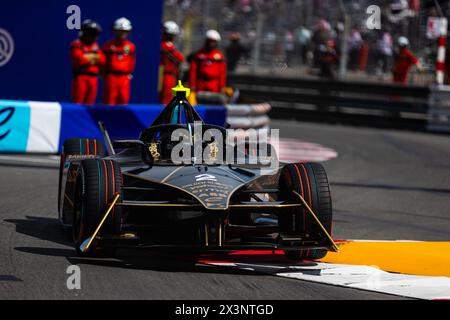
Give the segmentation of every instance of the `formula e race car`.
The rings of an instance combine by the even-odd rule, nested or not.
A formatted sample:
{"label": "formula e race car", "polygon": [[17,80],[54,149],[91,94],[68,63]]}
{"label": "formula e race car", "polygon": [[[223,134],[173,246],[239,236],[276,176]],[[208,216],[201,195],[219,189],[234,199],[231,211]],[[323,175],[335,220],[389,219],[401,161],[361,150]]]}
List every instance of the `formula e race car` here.
{"label": "formula e race car", "polygon": [[323,258],[327,252],[339,250],[330,235],[332,228],[332,204],[326,172],[319,163],[279,164],[273,147],[267,142],[253,144],[247,140],[237,143],[235,137],[229,140],[230,132],[220,126],[205,124],[187,100],[190,91],[179,83],[174,89],[174,97],[150,126],[142,131],[138,140],[122,140],[111,142],[106,129],[102,128],[108,156],[101,140],[91,139],[69,139],[64,142],[59,177],[59,220],[65,230],[71,231],[78,255],[105,256],[113,254],[116,248],[135,247],[203,252],[208,251],[262,250],[283,250],[288,258],[298,260]]}

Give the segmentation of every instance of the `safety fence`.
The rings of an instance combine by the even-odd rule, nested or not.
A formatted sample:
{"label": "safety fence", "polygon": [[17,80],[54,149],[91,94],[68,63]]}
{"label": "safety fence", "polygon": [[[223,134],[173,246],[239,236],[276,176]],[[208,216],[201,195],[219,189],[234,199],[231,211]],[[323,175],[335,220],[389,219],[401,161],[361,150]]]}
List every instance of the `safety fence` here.
{"label": "safety fence", "polygon": [[[89,107],[75,104],[52,102],[18,101],[0,100],[0,152],[27,153],[59,153],[65,139],[74,137],[103,139],[98,124],[99,120],[104,122],[112,139],[136,139],[144,128],[148,127],[165,106],[159,105],[132,105],[117,107],[98,105]],[[222,106],[197,106],[196,109],[205,122],[218,125],[224,125],[226,120],[226,108]]]}
{"label": "safety fence", "polygon": [[243,99],[247,101],[267,101],[273,107],[269,115],[273,118],[295,118],[301,120],[306,120],[330,122],[342,122],[363,125],[441,131],[450,131],[449,103],[450,99],[450,89],[445,86],[432,87],[418,86],[407,86],[392,84],[308,79],[296,79],[284,77],[264,77],[249,75],[231,75],[229,79],[230,84],[239,89]]}

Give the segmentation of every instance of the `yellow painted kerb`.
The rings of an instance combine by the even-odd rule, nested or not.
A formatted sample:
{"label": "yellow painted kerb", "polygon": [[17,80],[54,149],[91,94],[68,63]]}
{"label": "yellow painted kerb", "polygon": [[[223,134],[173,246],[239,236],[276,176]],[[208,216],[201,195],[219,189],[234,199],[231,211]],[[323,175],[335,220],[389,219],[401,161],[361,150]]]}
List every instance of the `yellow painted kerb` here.
{"label": "yellow painted kerb", "polygon": [[382,270],[389,272],[393,272],[405,274],[433,276],[445,276],[450,277],[450,242],[399,242],[395,241],[389,242],[366,242],[360,241],[354,242],[350,241],[337,243],[341,253],[329,252],[322,262],[342,264],[367,265],[376,266]]}

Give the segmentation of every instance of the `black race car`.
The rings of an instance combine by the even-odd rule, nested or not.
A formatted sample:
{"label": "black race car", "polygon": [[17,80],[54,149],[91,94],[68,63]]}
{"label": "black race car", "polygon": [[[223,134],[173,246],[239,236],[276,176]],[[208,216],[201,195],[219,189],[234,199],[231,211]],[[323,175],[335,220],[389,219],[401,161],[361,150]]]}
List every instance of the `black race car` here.
{"label": "black race car", "polygon": [[[251,162],[252,152],[251,143],[232,143],[224,137],[229,133],[222,127],[205,124],[186,98],[190,90],[179,86],[174,89],[175,97],[149,127],[142,132],[138,140],[124,140],[111,142],[105,128],[103,128],[105,144],[109,153],[105,155],[104,143],[95,139],[69,139],[64,142],[59,177],[59,221],[65,229],[72,232],[75,247],[79,255],[100,256],[113,254],[117,247],[169,248],[179,250],[209,251],[256,250],[283,250],[290,259],[321,259],[330,251],[338,250],[330,235],[332,228],[332,206],[329,186],[325,169],[318,163],[277,164],[276,166]],[[272,161],[276,161],[276,154],[268,143],[263,147]],[[206,155],[209,159],[200,159],[195,155]],[[182,159],[174,161],[174,154]],[[173,141],[175,132],[178,138]],[[229,156],[229,149],[234,155]]]}

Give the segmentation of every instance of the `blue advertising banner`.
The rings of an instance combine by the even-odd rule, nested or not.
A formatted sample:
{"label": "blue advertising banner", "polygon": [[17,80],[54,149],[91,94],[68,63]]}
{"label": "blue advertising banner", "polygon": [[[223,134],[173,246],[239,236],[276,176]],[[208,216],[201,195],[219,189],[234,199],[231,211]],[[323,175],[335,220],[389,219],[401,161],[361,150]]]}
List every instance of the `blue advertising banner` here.
{"label": "blue advertising banner", "polygon": [[[131,103],[157,103],[157,89],[162,6],[162,0],[143,1],[137,0],[120,1],[116,0],[16,0],[2,2],[0,12],[0,99],[55,101],[70,102],[72,72],[69,59],[69,44],[78,37],[78,30],[72,29],[77,17],[73,15],[79,14],[80,21],[92,18],[101,24],[103,32],[99,40],[101,45],[112,38],[111,26],[116,18],[127,17],[132,23],[134,28],[130,38],[137,46],[137,63],[132,84]],[[97,101],[101,100],[101,83]]]}
{"label": "blue advertising banner", "polygon": [[11,152],[26,152],[28,140],[30,124],[30,108],[28,102],[12,101],[0,101],[0,150],[7,150]]}
{"label": "blue advertising banner", "polygon": [[[98,123],[100,121],[104,122],[112,139],[137,139],[143,129],[147,128],[165,107],[161,105],[133,105],[112,107],[101,105],[87,107],[82,105],[67,103],[28,101],[22,101],[0,100],[0,152],[29,153],[55,153],[60,152],[64,141],[69,138],[92,138],[103,139]],[[225,106],[195,106],[196,110],[206,123],[224,126],[227,113]]]}
{"label": "blue advertising banner", "polygon": [[[112,107],[100,105],[93,107],[87,107],[75,104],[61,104],[61,109],[60,150],[64,140],[71,138],[95,138],[102,139],[102,135],[98,125],[99,120],[104,122],[112,140],[125,139],[137,139],[143,129],[147,128],[156,118],[165,106],[159,105],[130,105],[123,107]],[[195,108],[199,114],[206,123],[224,126],[226,118],[226,110],[225,106],[196,106]]]}

